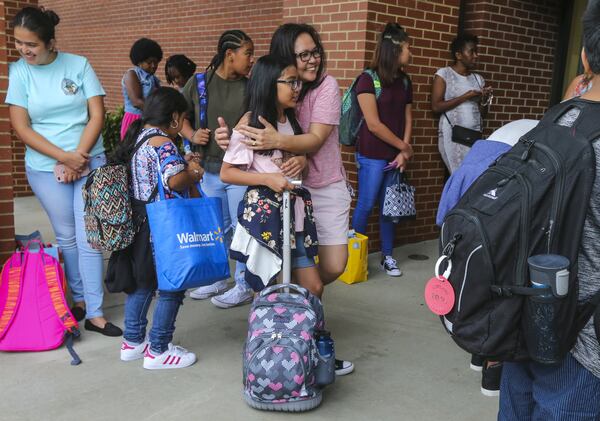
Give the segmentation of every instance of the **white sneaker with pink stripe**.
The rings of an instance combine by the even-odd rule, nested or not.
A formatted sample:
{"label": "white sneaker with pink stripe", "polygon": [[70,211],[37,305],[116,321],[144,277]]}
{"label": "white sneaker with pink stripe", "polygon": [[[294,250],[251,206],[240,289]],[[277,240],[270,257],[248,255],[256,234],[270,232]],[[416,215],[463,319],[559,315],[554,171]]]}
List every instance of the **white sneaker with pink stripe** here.
{"label": "white sneaker with pink stripe", "polygon": [[152,354],[149,347],[145,350],[143,368],[154,370],[157,369],[171,369],[188,367],[195,363],[197,359],[195,354],[182,347],[174,345],[170,342],[167,350],[161,354],[157,355]]}
{"label": "white sneaker with pink stripe", "polygon": [[128,343],[127,341],[123,341],[121,345],[120,358],[123,361],[130,361],[137,360],[143,358],[148,348],[149,344],[146,339],[143,343],[137,345]]}

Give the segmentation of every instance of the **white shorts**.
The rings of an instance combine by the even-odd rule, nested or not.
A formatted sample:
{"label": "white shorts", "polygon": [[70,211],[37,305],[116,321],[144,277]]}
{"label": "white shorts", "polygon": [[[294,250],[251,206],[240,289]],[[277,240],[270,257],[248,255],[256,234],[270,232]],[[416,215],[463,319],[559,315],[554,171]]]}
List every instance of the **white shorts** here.
{"label": "white shorts", "polygon": [[351,199],[345,180],[341,180],[320,188],[315,188],[307,187],[311,194],[313,206],[319,245],[343,245],[348,243],[347,233],[349,226],[349,218]]}

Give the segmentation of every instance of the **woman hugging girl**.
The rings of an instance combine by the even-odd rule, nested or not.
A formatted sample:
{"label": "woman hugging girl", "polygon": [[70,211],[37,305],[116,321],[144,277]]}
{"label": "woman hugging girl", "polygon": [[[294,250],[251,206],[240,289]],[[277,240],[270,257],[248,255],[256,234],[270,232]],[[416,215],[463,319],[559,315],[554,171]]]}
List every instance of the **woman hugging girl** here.
{"label": "woman hugging girl", "polygon": [[[256,292],[275,280],[281,269],[281,257],[283,229],[294,229],[292,237],[292,259],[293,279],[317,297],[321,295],[323,287],[313,258],[317,253],[317,239],[309,191],[301,188],[295,190],[289,179],[300,179],[304,166],[296,159],[294,165],[285,165],[285,175],[281,167],[293,156],[280,150],[253,151],[243,142],[248,139],[234,129],[229,147],[224,157],[220,175],[224,183],[249,186],[239,207],[238,222],[231,245],[232,258],[246,263],[245,279]],[[294,112],[301,86],[295,62],[273,55],[260,57],[256,64],[246,90],[246,105],[248,112],[240,122],[262,129],[264,125],[258,119],[265,120],[280,132],[292,135],[302,133]],[[283,190],[293,190],[294,198],[293,227],[281,227],[280,214]]]}

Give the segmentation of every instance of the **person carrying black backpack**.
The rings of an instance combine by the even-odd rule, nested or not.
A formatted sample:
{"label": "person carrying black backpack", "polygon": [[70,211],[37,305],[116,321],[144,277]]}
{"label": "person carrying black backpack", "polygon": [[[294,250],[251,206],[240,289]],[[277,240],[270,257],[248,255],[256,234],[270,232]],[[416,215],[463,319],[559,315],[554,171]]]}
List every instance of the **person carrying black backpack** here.
{"label": "person carrying black backpack", "polygon": [[[558,364],[550,365],[533,362],[506,362],[503,369],[498,420],[595,420],[600,419],[600,330],[600,311],[596,308],[595,313],[579,333],[572,349]],[[578,271],[578,304],[589,303],[600,289],[600,195],[600,135],[592,143],[595,156],[595,175],[582,233],[577,261]],[[597,114],[585,112],[585,108],[597,107],[600,102],[600,0],[591,0],[583,18],[583,42],[582,61],[586,73],[593,74],[590,89],[581,96],[581,100],[573,99],[570,107],[556,120],[559,125],[570,127],[575,131],[584,125],[592,125],[593,121],[577,121],[587,119],[592,120],[597,119]]]}

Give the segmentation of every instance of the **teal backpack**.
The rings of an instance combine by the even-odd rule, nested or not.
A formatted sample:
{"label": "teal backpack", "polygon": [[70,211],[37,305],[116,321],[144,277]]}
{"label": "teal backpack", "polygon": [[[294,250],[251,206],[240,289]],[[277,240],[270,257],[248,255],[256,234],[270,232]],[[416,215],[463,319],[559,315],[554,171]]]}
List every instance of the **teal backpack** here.
{"label": "teal backpack", "polygon": [[[353,82],[350,86],[343,95],[339,130],[339,140],[342,145],[349,146],[354,146],[360,129],[364,120],[357,98],[355,90],[355,85],[360,75]],[[382,91],[381,82],[376,72],[370,69],[366,69],[363,73],[370,75],[373,80],[376,99],[378,99]]]}

